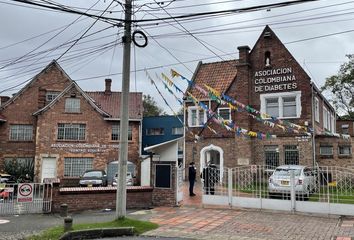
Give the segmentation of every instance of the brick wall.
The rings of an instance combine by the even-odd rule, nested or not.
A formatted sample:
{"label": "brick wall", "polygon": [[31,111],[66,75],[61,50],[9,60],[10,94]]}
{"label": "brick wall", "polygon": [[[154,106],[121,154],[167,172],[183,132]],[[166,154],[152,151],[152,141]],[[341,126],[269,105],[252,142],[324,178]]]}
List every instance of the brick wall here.
{"label": "brick wall", "polygon": [[[88,210],[99,209],[116,209],[116,187],[80,188],[60,188],[58,183],[53,183],[52,208],[52,212],[59,212],[61,204],[68,204],[68,211],[71,212]],[[153,202],[152,198],[153,188],[151,187],[141,187],[127,186],[127,198],[126,203],[128,209],[139,208],[149,208],[153,206]]]}
{"label": "brick wall", "polygon": [[[70,82],[68,78],[55,64],[51,64],[44,70],[36,76],[36,80],[29,85],[25,91],[10,104],[1,111],[1,114],[5,116],[8,121],[0,125],[0,170],[3,168],[4,158],[9,157],[35,157],[36,126],[36,118],[31,114],[40,108],[40,103],[39,99],[42,100],[42,96],[40,96],[40,89],[45,89],[48,91],[63,91]],[[33,125],[33,137],[32,141],[9,141],[10,124],[26,124]]]}
{"label": "brick wall", "polygon": [[[151,176],[152,186],[154,186],[154,190],[152,196],[152,201],[154,206],[175,206],[176,204],[176,166],[174,162],[153,162],[152,165],[152,169]],[[171,181],[171,187],[169,188],[160,188],[156,187],[155,180],[156,182],[155,176],[156,178],[155,165],[158,164],[170,164],[171,166],[171,174],[172,172]]]}
{"label": "brick wall", "polygon": [[[36,157],[35,174],[38,180],[41,175],[41,169],[42,157],[47,157],[51,155],[57,156],[57,177],[64,178],[64,159],[68,157],[93,158],[93,168],[96,169],[106,170],[107,165],[110,161],[117,160],[119,155],[118,148],[110,147],[112,145],[118,145],[120,141],[115,141],[111,140],[112,128],[113,121],[105,121],[101,115],[93,108],[74,87],[64,96],[49,110],[38,116],[38,123],[36,151]],[[57,133],[58,123],[74,123],[86,125],[86,131],[85,140],[81,141],[63,141],[57,139]],[[128,159],[139,167],[139,127],[140,122],[131,122],[133,140],[128,142]],[[80,100],[80,113],[65,113],[65,99],[69,97],[74,91]],[[88,152],[87,149],[79,149],[85,152],[74,152],[75,148],[52,147],[53,144],[60,144],[62,143],[75,144],[82,143],[92,145],[100,145],[99,149],[91,149],[97,152]],[[136,173],[139,174],[139,168]],[[101,147],[105,144],[105,148]],[[113,122],[117,124],[120,122]]]}

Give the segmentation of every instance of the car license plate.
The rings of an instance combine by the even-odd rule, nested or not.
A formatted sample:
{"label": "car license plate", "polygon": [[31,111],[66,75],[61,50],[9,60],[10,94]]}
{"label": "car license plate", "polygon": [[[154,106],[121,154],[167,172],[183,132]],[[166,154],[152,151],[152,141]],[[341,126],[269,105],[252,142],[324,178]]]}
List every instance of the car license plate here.
{"label": "car license plate", "polygon": [[94,185],[91,183],[92,182],[88,183],[88,185],[86,186],[91,187]]}
{"label": "car license plate", "polygon": [[289,185],[289,181],[281,181],[281,184],[284,185]]}

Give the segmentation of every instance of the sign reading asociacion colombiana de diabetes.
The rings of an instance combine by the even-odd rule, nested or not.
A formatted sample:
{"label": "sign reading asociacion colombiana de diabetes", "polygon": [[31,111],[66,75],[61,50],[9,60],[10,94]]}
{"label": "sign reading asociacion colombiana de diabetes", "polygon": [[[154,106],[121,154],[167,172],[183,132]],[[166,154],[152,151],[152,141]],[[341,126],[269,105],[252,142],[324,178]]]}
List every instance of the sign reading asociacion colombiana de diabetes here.
{"label": "sign reading asociacion colombiana de diabetes", "polygon": [[255,92],[281,91],[284,91],[293,90],[297,88],[296,78],[291,67],[285,67],[281,68],[269,69],[264,70],[256,71],[254,75]]}

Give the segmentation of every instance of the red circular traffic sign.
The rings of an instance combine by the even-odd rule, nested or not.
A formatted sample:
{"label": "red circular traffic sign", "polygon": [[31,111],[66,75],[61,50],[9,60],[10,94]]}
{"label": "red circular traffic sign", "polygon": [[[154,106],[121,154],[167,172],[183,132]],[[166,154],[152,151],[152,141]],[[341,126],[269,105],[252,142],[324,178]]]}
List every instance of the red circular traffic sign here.
{"label": "red circular traffic sign", "polygon": [[20,195],[25,197],[31,195],[32,193],[32,185],[28,184],[22,184],[19,189],[19,193]]}

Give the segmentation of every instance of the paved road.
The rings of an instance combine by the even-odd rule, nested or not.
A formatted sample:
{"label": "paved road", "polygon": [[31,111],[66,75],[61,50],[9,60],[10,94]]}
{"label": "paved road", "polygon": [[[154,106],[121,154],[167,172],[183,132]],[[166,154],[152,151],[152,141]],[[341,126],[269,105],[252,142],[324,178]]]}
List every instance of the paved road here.
{"label": "paved road", "polygon": [[[287,239],[298,240],[351,240],[350,237],[354,237],[354,219],[347,218],[295,214],[284,212],[273,212],[248,210],[222,209],[184,207],[176,208],[157,208],[150,210],[144,210],[128,212],[128,217],[144,220],[149,220],[160,225],[158,229],[145,233],[143,237],[156,236],[175,239],[210,239],[217,240],[221,239],[264,240],[283,240]],[[36,233],[49,227],[62,224],[63,219],[57,215],[38,215],[8,216],[4,217],[0,215],[0,239],[12,240],[21,239],[25,236],[31,234]],[[110,221],[114,219],[114,212],[96,211],[91,211],[78,214],[73,214],[74,223]],[[1,224],[6,220],[10,222]]]}

